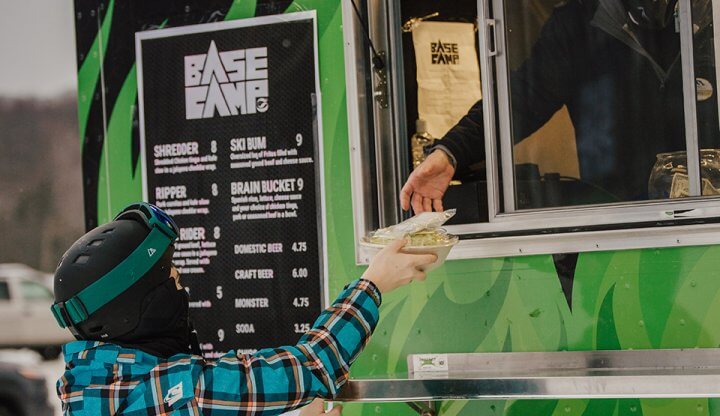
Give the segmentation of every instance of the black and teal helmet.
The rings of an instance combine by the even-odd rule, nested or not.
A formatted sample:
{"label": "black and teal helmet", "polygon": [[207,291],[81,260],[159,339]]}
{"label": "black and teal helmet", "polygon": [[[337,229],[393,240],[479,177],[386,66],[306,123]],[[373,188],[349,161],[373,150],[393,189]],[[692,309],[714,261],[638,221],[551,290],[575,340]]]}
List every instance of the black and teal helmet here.
{"label": "black and teal helmet", "polygon": [[111,340],[132,332],[138,325],[142,316],[146,297],[159,286],[168,282],[178,228],[172,219],[156,206],[146,203],[135,203],[126,208],[111,222],[93,229],[74,243],[63,256],[55,272],[54,281],[55,304],[50,308],[60,326],[69,329],[76,338],[90,340]]}

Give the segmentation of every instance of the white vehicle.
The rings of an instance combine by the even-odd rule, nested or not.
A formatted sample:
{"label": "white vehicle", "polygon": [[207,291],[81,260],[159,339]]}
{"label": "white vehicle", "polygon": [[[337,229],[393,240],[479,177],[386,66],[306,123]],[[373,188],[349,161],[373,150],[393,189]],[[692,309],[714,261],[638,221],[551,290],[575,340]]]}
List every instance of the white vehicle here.
{"label": "white vehicle", "polygon": [[26,347],[37,351],[46,359],[52,359],[58,356],[62,345],[74,339],[68,331],[60,328],[54,318],[50,309],[54,299],[52,292],[43,282],[48,276],[24,265],[10,264],[1,264],[0,269],[0,348],[19,348]]}

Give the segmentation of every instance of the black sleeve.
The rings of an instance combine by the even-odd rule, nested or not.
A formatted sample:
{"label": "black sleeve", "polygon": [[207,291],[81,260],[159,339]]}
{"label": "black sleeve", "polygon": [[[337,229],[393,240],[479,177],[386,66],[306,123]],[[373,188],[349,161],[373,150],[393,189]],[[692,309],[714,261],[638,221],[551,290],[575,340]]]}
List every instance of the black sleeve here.
{"label": "black sleeve", "polygon": [[453,127],[448,132],[441,141],[436,143],[445,146],[450,151],[457,162],[456,176],[461,177],[469,171],[469,166],[485,159],[483,117],[482,100],[479,100],[459,122]]}
{"label": "black sleeve", "polygon": [[[582,44],[585,33],[583,26],[587,24],[576,1],[556,9],[543,27],[529,57],[518,70],[511,72],[510,80],[513,138],[516,143],[527,137],[547,122],[551,117],[567,100],[571,93],[574,83],[572,57],[577,55],[573,51],[573,45]],[[485,159],[482,101],[478,101],[469,111],[444,137],[441,143],[452,152],[457,161],[457,175],[461,176],[468,172],[469,166]]]}

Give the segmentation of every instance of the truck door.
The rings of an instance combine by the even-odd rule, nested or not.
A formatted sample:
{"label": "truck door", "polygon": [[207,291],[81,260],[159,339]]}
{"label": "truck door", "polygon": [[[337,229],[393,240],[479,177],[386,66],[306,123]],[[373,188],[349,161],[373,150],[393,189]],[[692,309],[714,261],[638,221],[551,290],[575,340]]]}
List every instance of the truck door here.
{"label": "truck door", "polygon": [[0,346],[9,346],[20,345],[24,343],[24,333],[19,332],[18,324],[21,320],[21,314],[19,302],[16,298],[18,295],[17,290],[13,290],[14,288],[9,280],[0,279]]}

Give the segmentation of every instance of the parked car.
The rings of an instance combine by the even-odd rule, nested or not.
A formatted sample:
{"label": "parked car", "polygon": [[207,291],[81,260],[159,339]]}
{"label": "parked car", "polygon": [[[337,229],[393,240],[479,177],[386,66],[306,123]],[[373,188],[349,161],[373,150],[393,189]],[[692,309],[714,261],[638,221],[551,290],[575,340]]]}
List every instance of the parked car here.
{"label": "parked car", "polygon": [[52,416],[54,412],[48,401],[48,391],[45,376],[36,370],[18,365],[5,362],[0,362],[0,416]]}
{"label": "parked car", "polygon": [[59,327],[50,310],[54,298],[50,289],[36,274],[19,272],[17,267],[10,268],[5,265],[0,265],[0,348],[21,348],[26,347],[37,351],[46,359],[53,359],[58,357],[62,345],[74,339],[69,332]]}
{"label": "parked car", "polygon": [[19,263],[0,263],[0,276],[28,278],[42,283],[52,290],[54,278],[53,273],[48,273],[37,270],[25,264]]}

